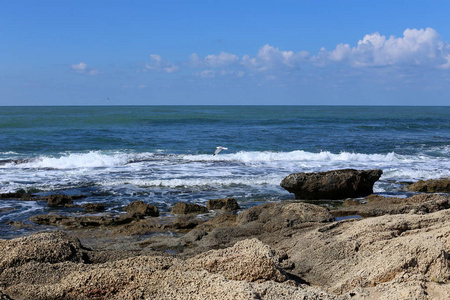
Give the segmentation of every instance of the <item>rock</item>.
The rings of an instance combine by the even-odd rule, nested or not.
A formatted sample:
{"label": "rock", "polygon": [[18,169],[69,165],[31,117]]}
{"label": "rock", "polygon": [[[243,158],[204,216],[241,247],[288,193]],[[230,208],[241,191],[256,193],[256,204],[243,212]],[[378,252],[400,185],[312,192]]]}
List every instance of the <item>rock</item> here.
{"label": "rock", "polygon": [[235,226],[237,217],[235,214],[219,214],[200,225],[200,227],[206,229],[210,231],[215,228],[222,227],[228,227]]}
{"label": "rock", "polygon": [[219,210],[232,211],[240,209],[240,208],[237,202],[234,198],[223,198],[225,199],[220,199],[210,200],[207,202],[207,206],[206,206],[208,210]]}
{"label": "rock", "polygon": [[159,211],[157,207],[153,205],[150,205],[141,201],[135,201],[133,202],[132,202],[124,208],[124,212],[125,211],[130,215],[134,217],[141,218],[146,217],[144,216],[158,217],[159,215]]}
{"label": "rock", "polygon": [[127,224],[134,221],[135,219],[127,214],[118,216],[111,215],[93,216],[73,216],[53,214],[45,214],[43,215],[36,215],[29,218],[31,222],[42,225],[63,226],[69,228],[83,228],[87,227],[110,226],[116,226],[120,225]]}
{"label": "rock", "polygon": [[206,252],[186,261],[190,270],[199,270],[204,269],[211,273],[221,274],[230,280],[243,280],[251,282],[257,281],[260,282],[270,280],[278,282],[284,282],[287,278],[284,272],[278,265],[278,258],[275,251],[257,239],[248,239],[236,243],[233,247],[220,250],[213,250]]}
{"label": "rock", "polygon": [[9,295],[4,294],[0,289],[0,300],[11,300],[13,299],[8,296]]}
{"label": "rock", "polygon": [[[413,293],[413,299],[421,299],[427,290],[427,283],[439,278],[446,283],[450,277],[450,269],[448,265],[448,245],[450,245],[450,215],[447,210],[443,210],[425,215],[388,215],[372,218],[347,220],[327,224],[314,230],[299,232],[278,244],[277,248],[285,249],[291,261],[295,262],[295,268],[292,272],[312,285],[322,287],[325,291],[341,295],[359,289],[364,289],[368,293],[378,294],[377,299],[405,299],[405,294]],[[448,285],[441,290],[450,290]],[[402,290],[396,290],[397,286],[402,286]]]}
{"label": "rock", "polygon": [[71,196],[65,195],[60,195],[56,194],[58,195],[52,195],[44,197],[42,199],[47,201],[47,205],[51,207],[63,206],[67,204],[71,204],[73,203],[73,199]]}
{"label": "rock", "polygon": [[22,265],[31,261],[45,263],[51,263],[71,261],[72,262],[83,262],[83,252],[79,240],[72,238],[65,233],[58,231],[53,232],[47,232],[34,234],[29,236],[11,240],[0,240],[0,273],[7,268],[16,267]]}
{"label": "rock", "polygon": [[24,201],[32,201],[36,200],[35,197],[35,196],[25,192],[13,192],[11,193],[0,193],[0,200],[8,200],[12,199]]}
{"label": "rock", "polygon": [[[294,299],[313,299],[330,300],[338,298],[317,288],[304,285],[300,287],[283,283],[262,279],[260,283],[227,279],[225,275],[209,272],[204,269],[193,269],[184,261],[172,258],[158,256],[154,257],[140,256],[86,267],[81,265],[56,264],[52,266],[53,271],[45,265],[40,272],[34,272],[42,274],[46,277],[48,273],[63,274],[48,282],[21,282],[8,286],[5,291],[15,299],[148,299],[205,299],[230,300],[259,299],[263,300],[276,299],[283,300]],[[244,254],[243,259],[248,259],[251,264],[253,262],[243,253],[235,253],[239,255]],[[232,259],[229,265],[236,263],[236,259]],[[255,270],[249,270],[242,273],[251,273]],[[22,270],[23,274],[29,270]]]}
{"label": "rock", "polygon": [[87,203],[83,205],[84,211],[87,213],[94,213],[103,212],[105,209],[104,204],[100,203]]}
{"label": "rock", "polygon": [[314,200],[325,199],[329,199],[333,200],[340,199],[362,197],[373,193],[373,184],[380,178],[382,171],[377,169],[371,170],[364,170],[344,169],[325,172],[313,173],[297,173],[291,174],[282,180],[280,185],[288,191],[295,194],[296,199]]}
{"label": "rock", "polygon": [[421,214],[426,214],[450,208],[450,195],[430,194],[420,194],[407,198],[389,197],[385,197],[377,195],[371,195],[365,198],[365,204],[359,201],[349,200],[344,201],[343,205],[344,207],[334,209],[329,212],[336,217],[341,217],[353,215],[358,215],[362,217],[371,217],[380,216],[388,214],[406,214],[410,213]]}
{"label": "rock", "polygon": [[241,225],[252,222],[262,223],[263,229],[268,232],[273,232],[285,228],[294,228],[302,225],[305,223],[316,223],[331,222],[335,218],[330,214],[329,209],[308,203],[266,203],[261,205],[253,207],[239,214],[237,220],[237,224]]}
{"label": "rock", "polygon": [[172,209],[172,213],[177,214],[199,214],[208,212],[208,209],[205,207],[197,204],[181,202],[177,202]]}
{"label": "rock", "polygon": [[441,179],[437,180],[435,179],[431,179],[425,181],[421,180],[406,187],[411,191],[417,192],[438,193],[450,193],[450,179]]}

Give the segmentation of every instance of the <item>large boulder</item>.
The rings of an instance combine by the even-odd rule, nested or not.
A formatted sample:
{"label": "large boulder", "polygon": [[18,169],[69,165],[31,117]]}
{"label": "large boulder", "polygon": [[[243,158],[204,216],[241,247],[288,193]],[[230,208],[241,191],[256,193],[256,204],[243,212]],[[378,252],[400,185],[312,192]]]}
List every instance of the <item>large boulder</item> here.
{"label": "large boulder", "polygon": [[335,200],[340,199],[362,197],[369,195],[373,193],[373,184],[379,179],[382,174],[382,170],[377,169],[369,170],[364,170],[344,169],[325,172],[311,173],[294,173],[289,175],[283,179],[280,185],[288,191],[295,194],[296,199],[314,200],[327,199]]}

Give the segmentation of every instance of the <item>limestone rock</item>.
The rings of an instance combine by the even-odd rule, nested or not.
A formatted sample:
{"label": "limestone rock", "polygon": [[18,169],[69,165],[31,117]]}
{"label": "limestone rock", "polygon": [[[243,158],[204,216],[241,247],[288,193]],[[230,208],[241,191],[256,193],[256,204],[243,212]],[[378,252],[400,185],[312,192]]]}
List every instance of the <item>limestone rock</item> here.
{"label": "limestone rock", "polygon": [[243,280],[251,282],[271,280],[279,282],[283,282],[287,279],[282,270],[277,266],[278,260],[275,251],[268,246],[256,239],[248,239],[237,243],[232,247],[220,250],[213,250],[206,252],[186,261],[190,269],[195,270],[199,270],[203,269],[209,272],[224,275],[227,279],[234,280]]}
{"label": "limestone rock", "polygon": [[87,203],[83,205],[84,211],[87,213],[94,213],[101,212],[105,210],[105,206],[101,203]]}
{"label": "limestone rock", "polygon": [[280,185],[288,191],[295,194],[296,199],[314,200],[321,199],[340,199],[362,197],[373,193],[373,184],[380,178],[382,171],[377,169],[371,170],[364,170],[344,169],[325,172],[313,173],[297,173],[291,174],[282,180]]}
{"label": "limestone rock", "polygon": [[134,217],[142,218],[146,216],[150,216],[155,217],[159,216],[159,211],[157,207],[153,205],[150,205],[141,201],[135,201],[133,202],[132,202],[124,208],[124,212],[125,211],[129,214]]}
{"label": "limestone rock", "polygon": [[57,231],[55,232],[48,232],[40,233],[29,236],[11,240],[0,240],[0,273],[7,268],[19,266],[31,261],[40,262],[47,262],[52,263],[68,261],[77,262],[83,261],[83,256],[80,242],[76,239],[72,238],[65,233]]}
{"label": "limestone rock", "polygon": [[411,191],[417,192],[438,193],[450,193],[450,179],[431,179],[425,181],[421,180],[408,186],[407,188]]}
{"label": "limestone rock", "polygon": [[210,200],[207,202],[207,206],[206,206],[208,210],[219,210],[232,211],[240,209],[240,208],[237,202],[234,198],[225,198],[223,199],[218,199]]}
{"label": "limestone rock", "polygon": [[255,222],[262,223],[265,231],[272,232],[279,229],[298,226],[304,223],[316,222],[320,223],[333,221],[334,217],[330,214],[329,209],[308,203],[267,203],[253,207],[239,214],[236,223],[242,225],[251,222]]}
{"label": "limestone rock", "polygon": [[208,209],[204,206],[192,203],[179,202],[177,203],[176,203],[172,209],[172,213],[177,214],[197,214],[204,213],[208,212]]}
{"label": "limestone rock", "polygon": [[[288,239],[283,240],[278,246],[287,250],[289,257],[295,264],[295,273],[303,279],[316,286],[320,286],[330,293],[342,294],[351,291],[356,288],[362,288],[370,290],[371,287],[388,284],[390,288],[383,291],[385,297],[390,294],[391,288],[401,283],[410,284],[417,287],[417,283],[424,284],[420,291],[425,292],[425,283],[439,279],[446,283],[450,277],[450,270],[448,260],[448,248],[450,244],[450,215],[446,209],[435,213],[424,215],[388,215],[365,219],[335,222],[307,232],[299,232]],[[413,292],[410,287],[406,291]]]}
{"label": "limestone rock", "polygon": [[344,207],[332,209],[330,212],[333,216],[338,217],[357,215],[364,217],[369,217],[380,216],[388,214],[409,214],[407,213],[423,214],[435,212],[441,210],[450,208],[450,195],[432,194],[420,194],[407,198],[389,197],[385,197],[377,195],[371,195],[365,198],[365,204],[357,201],[349,200],[344,201]]}
{"label": "limestone rock", "polygon": [[65,195],[61,195],[55,194],[57,195],[52,195],[44,197],[43,199],[47,201],[47,205],[51,207],[63,206],[68,204],[72,204],[73,202],[73,200],[71,196]]}

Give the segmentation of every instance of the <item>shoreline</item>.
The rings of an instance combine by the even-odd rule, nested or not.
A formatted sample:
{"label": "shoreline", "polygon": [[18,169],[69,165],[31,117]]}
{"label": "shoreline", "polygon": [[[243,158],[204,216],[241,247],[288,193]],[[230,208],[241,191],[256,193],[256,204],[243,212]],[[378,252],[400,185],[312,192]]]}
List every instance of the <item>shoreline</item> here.
{"label": "shoreline", "polygon": [[[145,298],[168,299],[306,299],[372,299],[385,298],[444,299],[450,297],[450,265],[447,252],[450,246],[450,193],[419,193],[407,198],[386,197],[372,194],[359,201],[347,198],[340,207],[328,208],[298,200],[264,203],[238,212],[234,202],[228,198],[220,200],[215,214],[206,219],[203,208],[183,205],[176,215],[169,218],[158,215],[148,204],[138,203],[128,208],[125,215],[95,216],[89,220],[60,218],[48,213],[48,218],[62,222],[52,230],[8,240],[0,240],[0,296],[4,299],[50,299],[138,299]],[[357,215],[364,217],[335,221],[337,217]],[[424,181],[416,185],[420,189],[424,189]]]}

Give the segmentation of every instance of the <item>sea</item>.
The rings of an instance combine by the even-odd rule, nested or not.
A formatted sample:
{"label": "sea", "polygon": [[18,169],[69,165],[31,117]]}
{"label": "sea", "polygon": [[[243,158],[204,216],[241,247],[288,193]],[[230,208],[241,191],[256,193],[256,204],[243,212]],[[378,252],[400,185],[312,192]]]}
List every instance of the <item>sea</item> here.
{"label": "sea", "polygon": [[[19,107],[0,107],[0,193],[26,191],[39,196],[54,194],[87,195],[75,204],[104,203],[107,212],[121,213],[124,206],[133,201],[140,200],[157,206],[162,214],[170,214],[171,206],[180,201],[205,205],[209,199],[234,197],[243,209],[266,202],[295,199],[293,195],[279,186],[283,178],[294,172],[316,172],[347,168],[362,169],[383,169],[383,176],[375,183],[374,192],[380,195],[406,197],[412,194],[405,189],[405,184],[420,180],[450,178],[450,107],[366,106],[89,106]],[[68,211],[62,208],[49,208],[44,201],[0,200],[0,238],[9,238],[31,232],[37,228],[27,226],[29,217],[36,214],[57,213],[83,214],[82,210]],[[214,156],[217,145],[228,148]],[[11,221],[21,221],[24,226],[10,226]]]}

